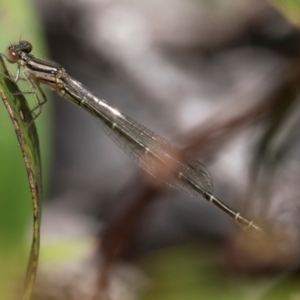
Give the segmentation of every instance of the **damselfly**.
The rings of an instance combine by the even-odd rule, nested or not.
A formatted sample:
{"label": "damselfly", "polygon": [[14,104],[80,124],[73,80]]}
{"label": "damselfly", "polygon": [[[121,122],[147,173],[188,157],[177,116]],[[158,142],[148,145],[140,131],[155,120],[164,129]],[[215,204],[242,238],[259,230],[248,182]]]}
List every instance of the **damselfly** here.
{"label": "damselfly", "polygon": [[[201,196],[218,207],[228,215],[241,227],[245,230],[257,235],[263,235],[264,231],[252,221],[246,219],[212,195],[212,181],[210,175],[202,164],[197,160],[187,157],[180,157],[180,150],[169,142],[133,120],[124,115],[88,90],[85,86],[67,74],[64,68],[55,63],[38,59],[31,54],[32,46],[28,41],[20,41],[18,44],[9,46],[6,54],[7,60],[11,63],[18,63],[18,69],[16,77],[16,81],[19,79],[20,71],[23,71],[24,77],[35,91],[39,91],[43,98],[43,102],[38,100],[39,108],[47,100],[40,86],[42,84],[49,86],[65,98],[84,109],[99,120],[108,134],[116,143],[121,148],[131,157],[137,161],[139,165],[152,175],[157,177],[161,180],[177,189],[196,196]],[[168,169],[171,168],[170,174],[165,177],[158,175],[160,170]]]}

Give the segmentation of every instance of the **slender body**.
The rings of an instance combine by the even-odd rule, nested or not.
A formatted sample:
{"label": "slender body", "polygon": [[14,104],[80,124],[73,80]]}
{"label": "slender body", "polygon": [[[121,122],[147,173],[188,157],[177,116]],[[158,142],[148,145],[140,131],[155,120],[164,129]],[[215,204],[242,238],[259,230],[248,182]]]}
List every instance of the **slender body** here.
{"label": "slender body", "polygon": [[[236,212],[212,195],[212,181],[209,174],[201,163],[197,160],[186,157],[180,157],[180,150],[163,138],[131,119],[125,116],[89,91],[86,87],[79,82],[68,75],[64,69],[55,63],[35,58],[31,53],[32,49],[32,45],[26,41],[20,41],[18,44],[10,46],[7,51],[6,56],[9,62],[14,63],[18,63],[19,66],[16,78],[18,81],[20,68],[23,71],[24,75],[33,89],[40,91],[44,101],[38,101],[39,104],[45,103],[46,99],[40,87],[40,83],[46,85],[57,91],[63,97],[81,107],[99,120],[105,130],[112,139],[130,156],[137,161],[139,165],[149,173],[177,189],[196,196],[201,196],[218,207],[231,217],[237,224],[245,230],[256,235],[263,235],[264,231],[259,227]],[[171,173],[164,178],[159,172],[167,169]]]}

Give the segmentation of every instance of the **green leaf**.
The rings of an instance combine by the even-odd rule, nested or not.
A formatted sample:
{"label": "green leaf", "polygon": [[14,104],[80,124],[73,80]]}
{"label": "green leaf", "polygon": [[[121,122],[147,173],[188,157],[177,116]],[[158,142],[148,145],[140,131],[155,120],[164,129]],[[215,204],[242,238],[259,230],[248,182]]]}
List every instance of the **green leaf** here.
{"label": "green leaf", "polygon": [[[13,80],[7,69],[2,56],[0,58],[0,72],[6,74],[0,77],[0,96],[13,124],[23,157],[27,173],[32,200],[33,212],[33,234],[31,250],[25,282],[25,289],[23,297],[24,300],[30,300],[36,276],[39,255],[40,237],[40,218],[41,220],[40,204],[42,201],[42,185],[41,162],[38,135],[30,110],[25,98],[21,93],[18,87]],[[15,182],[16,189],[19,182]]]}
{"label": "green leaf", "polygon": [[[30,215],[32,210],[30,190],[29,191],[27,176],[19,144],[16,138],[11,121],[1,100],[0,101],[0,217],[0,299],[10,300],[22,298],[15,295],[21,292],[19,286],[23,285],[22,276],[25,272],[27,259],[29,254],[28,229],[31,219]],[[0,24],[0,53],[4,53],[10,43],[17,43],[21,39],[28,40],[34,45],[35,53],[40,57],[45,57],[45,47],[43,41],[43,27],[39,18],[39,13],[36,2],[32,0],[23,1],[17,0],[0,0],[0,9],[1,13]],[[50,112],[51,103],[47,103],[43,108],[43,112],[36,122],[40,136],[43,167],[43,180],[47,179],[47,172],[51,149]],[[19,87],[25,92],[29,90],[28,83],[18,82]],[[29,103],[33,105],[34,101],[33,97],[29,95],[26,97]],[[16,65],[9,65],[10,70],[14,73]],[[43,185],[47,188],[46,181]],[[4,96],[8,96],[4,90]]]}

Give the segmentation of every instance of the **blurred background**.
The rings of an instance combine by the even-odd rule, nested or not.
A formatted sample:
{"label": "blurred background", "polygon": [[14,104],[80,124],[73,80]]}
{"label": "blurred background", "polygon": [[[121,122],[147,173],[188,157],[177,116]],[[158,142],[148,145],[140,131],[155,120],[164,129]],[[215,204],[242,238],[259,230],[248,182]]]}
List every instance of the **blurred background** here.
{"label": "blurred background", "polygon": [[[112,299],[298,299],[300,295],[297,286],[299,254],[299,130],[300,36],[298,28],[300,17],[296,1],[282,1],[232,0],[223,1],[193,0],[138,1],[132,0],[15,1],[0,1],[2,31],[1,48],[3,53],[9,43],[17,43],[20,38],[31,41],[36,56],[53,60],[65,68],[70,75],[86,85],[89,89],[125,114],[184,149],[204,163],[213,178],[214,195],[248,218],[276,234],[259,245],[243,235],[233,222],[224,213],[201,198],[195,198],[181,193],[171,188],[163,188],[138,212],[140,219],[133,227],[129,252],[123,253],[112,269],[109,292]],[[100,267],[95,261],[100,261],[103,246],[106,254],[114,250],[100,242],[110,241],[109,233],[119,212],[129,210],[132,197],[143,201],[143,188],[149,186],[144,172],[106,136],[98,122],[82,110],[52,92],[47,92],[48,101],[37,125],[41,142],[44,176],[44,195],[41,261],[34,299],[90,299]],[[3,198],[21,199],[20,205],[6,200],[5,214],[17,206],[20,210],[15,219],[21,220],[19,236],[23,243],[29,235],[30,201],[23,208],[25,196],[11,195],[19,184],[18,170],[7,167],[12,177],[1,171],[1,177],[12,183],[11,191],[3,190]],[[1,152],[19,151],[17,143],[12,139],[12,146],[3,141]],[[17,164],[14,155],[13,160],[23,177],[24,193],[28,193],[21,159]],[[2,228],[12,227],[3,221]]]}

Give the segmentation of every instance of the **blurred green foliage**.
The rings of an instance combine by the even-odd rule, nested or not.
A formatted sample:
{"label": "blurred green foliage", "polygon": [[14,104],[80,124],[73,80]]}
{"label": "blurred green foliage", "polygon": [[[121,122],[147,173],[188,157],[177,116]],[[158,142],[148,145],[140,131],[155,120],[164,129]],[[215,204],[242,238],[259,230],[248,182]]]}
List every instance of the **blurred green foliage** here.
{"label": "blurred green foliage", "polygon": [[191,244],[165,248],[152,253],[140,261],[140,267],[150,279],[147,284],[139,300],[180,300],[184,299],[189,300],[199,299],[206,300],[233,300],[250,299],[271,300],[298,299],[300,294],[299,279],[292,274],[283,280],[277,280],[276,272],[272,276],[271,274],[245,273],[235,272],[226,261],[227,257],[213,245]]}
{"label": "blurred green foliage", "polygon": [[217,257],[217,253],[213,248],[205,247],[200,248],[196,245],[191,244],[185,246],[169,248],[156,252],[142,262],[142,268],[149,276],[153,280],[144,294],[141,299],[145,300],[156,299],[172,300],[187,299],[191,300],[202,299],[208,300],[217,299],[244,299],[242,291],[239,289],[237,284],[231,281],[225,271],[220,269],[218,262],[220,258]]}
{"label": "blurred green foliage", "polygon": [[288,20],[298,27],[300,27],[300,1],[298,0],[269,0]]}

